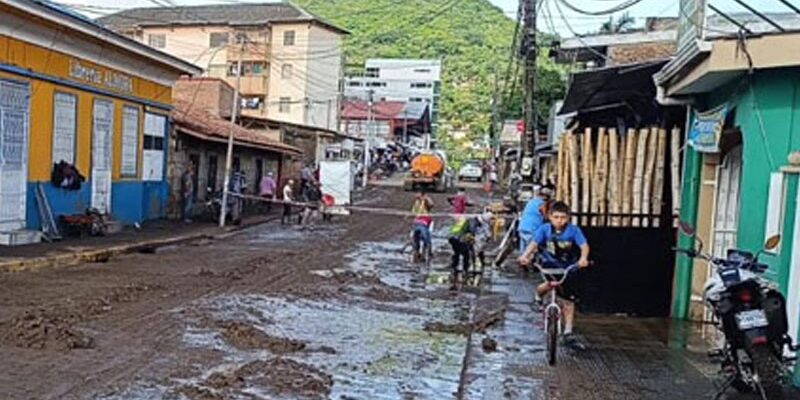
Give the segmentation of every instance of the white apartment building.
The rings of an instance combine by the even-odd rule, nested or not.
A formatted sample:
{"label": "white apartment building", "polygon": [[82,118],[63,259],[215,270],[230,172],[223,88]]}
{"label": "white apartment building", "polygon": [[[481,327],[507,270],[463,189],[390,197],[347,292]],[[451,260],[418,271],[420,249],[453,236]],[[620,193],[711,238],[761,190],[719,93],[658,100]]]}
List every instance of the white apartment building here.
{"label": "white apartment building", "polygon": [[241,83],[242,114],[319,128],[336,129],[336,125],[342,67],[342,39],[348,32],[330,24],[289,3],[268,3],[254,4],[241,3],[197,6],[139,8],[126,10],[100,18],[99,22],[118,32],[204,68],[206,76],[225,79],[232,86],[236,84],[236,66],[240,55],[242,59]]}
{"label": "white apartment building", "polygon": [[349,76],[345,78],[345,96],[349,98],[367,99],[372,91],[374,101],[397,101],[427,103],[430,107],[432,127],[434,134],[438,126],[441,92],[441,79],[442,65],[441,60],[429,59],[368,59],[365,64],[364,71],[356,76]]}

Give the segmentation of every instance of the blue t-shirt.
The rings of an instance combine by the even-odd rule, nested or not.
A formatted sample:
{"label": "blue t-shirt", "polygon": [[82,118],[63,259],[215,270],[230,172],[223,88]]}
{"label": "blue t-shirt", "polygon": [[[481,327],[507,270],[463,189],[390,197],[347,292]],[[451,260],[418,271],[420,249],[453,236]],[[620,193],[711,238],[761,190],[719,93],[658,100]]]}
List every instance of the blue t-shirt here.
{"label": "blue t-shirt", "polygon": [[588,242],[582,231],[578,226],[568,223],[562,232],[557,233],[551,224],[547,223],[539,227],[535,233],[533,239],[539,247],[540,251],[545,251],[562,262],[571,263],[577,260],[580,256],[580,247],[587,244]]}
{"label": "blue t-shirt", "polygon": [[541,208],[545,203],[543,199],[538,198],[534,198],[527,203],[522,213],[520,220],[518,231],[534,234],[544,222],[544,217],[541,212]]}

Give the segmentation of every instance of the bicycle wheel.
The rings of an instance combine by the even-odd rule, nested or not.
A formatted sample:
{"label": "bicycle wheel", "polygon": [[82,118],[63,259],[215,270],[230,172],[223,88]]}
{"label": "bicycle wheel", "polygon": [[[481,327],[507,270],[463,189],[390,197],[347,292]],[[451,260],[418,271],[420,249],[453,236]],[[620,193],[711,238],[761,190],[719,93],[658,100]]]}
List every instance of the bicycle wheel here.
{"label": "bicycle wheel", "polygon": [[558,328],[559,320],[558,311],[554,306],[553,308],[548,309],[546,314],[547,340],[547,352],[548,362],[551,366],[556,364],[557,356]]}

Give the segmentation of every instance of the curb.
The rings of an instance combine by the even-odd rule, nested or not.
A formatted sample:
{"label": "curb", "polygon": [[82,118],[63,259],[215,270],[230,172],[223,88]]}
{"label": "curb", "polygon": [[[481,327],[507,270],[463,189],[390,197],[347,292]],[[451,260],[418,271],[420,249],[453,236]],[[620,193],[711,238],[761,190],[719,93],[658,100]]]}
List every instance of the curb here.
{"label": "curb", "polygon": [[92,249],[50,256],[30,258],[0,262],[0,272],[19,272],[36,270],[51,267],[65,267],[72,266],[87,262],[105,262],[114,257],[143,250],[157,249],[168,246],[179,245],[196,240],[209,239],[225,239],[246,229],[271,222],[279,218],[279,216],[262,219],[256,222],[246,223],[239,226],[226,228],[220,232],[214,233],[193,233],[170,237],[149,240],[101,248]]}

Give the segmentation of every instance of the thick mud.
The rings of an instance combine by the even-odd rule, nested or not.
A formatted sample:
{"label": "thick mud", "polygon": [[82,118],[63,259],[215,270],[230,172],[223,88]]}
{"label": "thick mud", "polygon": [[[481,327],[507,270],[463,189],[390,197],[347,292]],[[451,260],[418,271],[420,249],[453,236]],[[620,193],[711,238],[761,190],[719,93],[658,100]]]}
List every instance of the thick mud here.
{"label": "thick mud", "polygon": [[[62,270],[0,275],[0,399],[204,400],[237,399],[360,399],[644,399],[705,398],[711,390],[713,368],[696,355],[705,349],[699,344],[653,337],[660,323],[605,317],[582,319],[577,330],[588,351],[562,350],[557,367],[545,364],[541,316],[531,308],[533,282],[517,273],[487,269],[479,286],[449,291],[447,221],[438,221],[433,243],[436,255],[430,266],[409,263],[406,226],[393,217],[357,215],[309,230],[272,224],[255,227],[224,240],[209,240]],[[408,209],[411,193],[376,191],[370,194],[374,205]]]}

